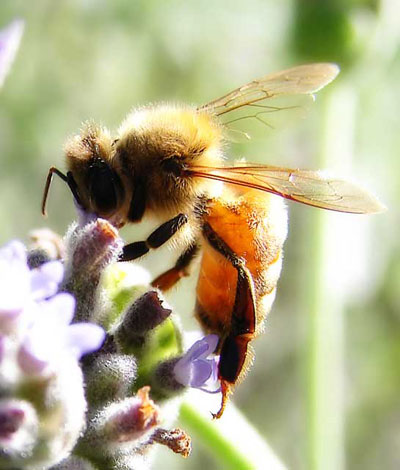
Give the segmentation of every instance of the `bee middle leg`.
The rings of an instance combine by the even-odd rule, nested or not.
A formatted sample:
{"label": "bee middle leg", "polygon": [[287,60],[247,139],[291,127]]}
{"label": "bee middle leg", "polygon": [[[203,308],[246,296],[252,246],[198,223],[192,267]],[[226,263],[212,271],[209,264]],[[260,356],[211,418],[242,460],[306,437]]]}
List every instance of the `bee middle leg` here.
{"label": "bee middle leg", "polygon": [[155,230],[150,235],[146,240],[131,243],[124,246],[123,251],[118,261],[131,261],[140,257],[148,253],[152,249],[158,248],[169,240],[182,226],[188,222],[188,216],[181,213],[161,225]]}
{"label": "bee middle leg", "polygon": [[184,251],[178,259],[173,267],[155,278],[152,282],[151,285],[161,290],[162,291],[166,291],[174,286],[181,278],[189,275],[189,271],[188,268],[191,263],[199,252],[199,246],[197,242],[194,242]]}
{"label": "bee middle leg", "polygon": [[218,375],[221,383],[222,399],[221,407],[217,413],[212,416],[219,419],[222,415],[232,388],[238,379],[244,366],[247,354],[248,344],[253,338],[256,326],[256,314],[254,288],[250,272],[243,261],[212,228],[207,222],[203,226],[203,233],[206,238],[213,248],[223,255],[232,265],[236,269],[238,274],[236,288],[235,301],[232,313],[230,329],[228,334],[223,340],[221,348]]}

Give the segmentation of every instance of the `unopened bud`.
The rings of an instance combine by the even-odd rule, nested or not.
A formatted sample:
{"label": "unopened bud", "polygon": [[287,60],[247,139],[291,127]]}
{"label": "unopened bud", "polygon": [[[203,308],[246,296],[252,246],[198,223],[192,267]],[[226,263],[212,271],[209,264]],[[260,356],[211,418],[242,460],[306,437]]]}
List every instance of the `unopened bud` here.
{"label": "unopened bud", "polygon": [[83,321],[91,319],[97,300],[97,290],[103,270],[110,264],[117,261],[118,257],[123,245],[122,241],[119,237],[117,230],[107,221],[103,219],[97,219],[81,228],[75,228],[71,230],[67,238],[67,256],[66,275],[63,285],[63,289],[74,294],[77,301],[77,307],[75,317],[75,321]]}
{"label": "unopened bud", "polygon": [[47,256],[48,260],[56,260],[65,258],[65,247],[64,242],[61,236],[51,230],[47,228],[38,229],[32,230],[29,234],[30,243],[29,244],[28,249],[33,252],[40,252]]}
{"label": "unopened bud", "polygon": [[22,424],[25,417],[25,413],[21,407],[15,407],[11,406],[7,407],[3,405],[0,409],[0,439],[10,439],[19,429]]}
{"label": "unopened bud", "polygon": [[98,356],[86,369],[85,373],[86,379],[86,395],[87,399],[92,406],[101,404],[123,398],[128,395],[128,392],[131,388],[136,378],[137,368],[135,359],[133,356],[121,354],[103,354]]}
{"label": "unopened bud", "polygon": [[109,468],[110,460],[117,458],[129,448],[134,455],[134,450],[142,447],[144,443],[147,443],[160,421],[160,409],[149,397],[150,387],[146,386],[138,390],[137,395],[118,402],[112,403],[93,415],[88,424],[88,429],[78,444],[78,453],[98,463],[100,468]]}
{"label": "unopened bud", "polygon": [[127,310],[124,315],[121,323],[116,332],[116,338],[121,344],[129,347],[140,347],[144,345],[148,333],[166,320],[170,315],[172,310],[163,306],[158,294],[156,291],[150,291],[138,298]]}
{"label": "unopened bud", "polygon": [[149,397],[150,387],[146,386],[138,390],[136,397],[129,398],[118,404],[111,405],[109,409],[111,413],[104,427],[104,432],[108,437],[110,442],[116,442],[120,443],[135,440],[141,438],[155,427],[159,422],[159,408]]}
{"label": "unopened bud", "polygon": [[51,259],[47,253],[44,250],[40,249],[34,249],[36,250],[32,250],[27,253],[27,262],[29,269],[33,269],[37,268],[46,263],[50,261]]}
{"label": "unopened bud", "polygon": [[157,397],[164,399],[165,398],[169,398],[182,392],[186,387],[176,379],[175,372],[175,366],[182,357],[177,357],[161,362],[156,368],[154,372],[152,383],[153,390]]}
{"label": "unopened bud", "polygon": [[0,468],[13,468],[23,464],[32,454],[38,438],[38,429],[39,425],[37,415],[31,404],[25,401],[13,399],[14,400],[0,400]]}
{"label": "unopened bud", "polygon": [[95,467],[90,463],[86,460],[73,456],[71,456],[64,460],[60,463],[52,467],[51,466],[51,470],[95,470]]}

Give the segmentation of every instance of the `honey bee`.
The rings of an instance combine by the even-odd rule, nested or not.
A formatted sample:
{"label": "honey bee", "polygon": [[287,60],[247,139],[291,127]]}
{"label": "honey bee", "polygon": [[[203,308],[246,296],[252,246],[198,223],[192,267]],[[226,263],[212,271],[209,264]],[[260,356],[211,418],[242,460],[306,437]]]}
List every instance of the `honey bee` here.
{"label": "honey bee", "polygon": [[107,219],[118,228],[128,223],[138,223],[146,216],[155,216],[161,224],[145,240],[126,244],[121,257],[122,261],[134,260],[172,240],[182,251],[174,266],[156,278],[152,284],[165,292],[189,274],[189,267],[197,255],[201,255],[200,270],[197,287],[195,314],[205,332],[217,334],[220,339],[218,349],[220,356],[218,376],[221,385],[222,399],[220,409],[214,415],[217,419],[222,415],[229,396],[250,365],[252,357],[250,342],[262,332],[263,322],[273,303],[282,263],[282,249],[287,233],[287,214],[283,198],[325,209],[358,214],[379,212],[384,208],[372,195],[348,181],[331,178],[319,172],[240,162],[232,166],[224,165],[224,150],[227,127],[221,121],[221,116],[244,107],[253,112],[272,98],[287,95],[312,95],[333,80],[339,72],[337,64],[318,63],[294,67],[253,81],[199,108],[182,105],[160,104],[134,109],[127,117],[114,137],[104,128],[93,123],[86,124],[80,134],[69,139],[65,146],[67,170],[66,176],[54,167],[49,170],[42,203],[43,215],[53,174],[58,175],[67,183],[78,205],[85,211]]}

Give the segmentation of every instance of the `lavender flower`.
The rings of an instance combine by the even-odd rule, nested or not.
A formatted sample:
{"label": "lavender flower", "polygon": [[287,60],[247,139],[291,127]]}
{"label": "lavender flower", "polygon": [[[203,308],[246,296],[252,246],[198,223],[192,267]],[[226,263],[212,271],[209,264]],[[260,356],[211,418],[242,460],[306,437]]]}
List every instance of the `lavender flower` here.
{"label": "lavender flower", "polygon": [[5,78],[9,71],[18,49],[23,32],[24,28],[24,21],[19,19],[9,24],[7,27],[0,31],[0,87],[3,85]]}
{"label": "lavender flower", "polygon": [[38,310],[35,321],[31,324],[27,331],[18,357],[20,366],[28,373],[39,372],[52,362],[63,360],[66,355],[71,356],[78,360],[85,354],[92,352],[98,349],[104,341],[105,333],[100,326],[89,323],[80,323],[69,325],[72,320],[75,306],[74,298],[69,294],[61,293],[48,300],[38,304]]}
{"label": "lavender flower", "polygon": [[3,324],[17,317],[22,311],[29,298],[30,290],[30,282],[29,269],[26,263],[26,257],[25,250],[22,244],[18,242],[12,242],[0,250],[0,331]]}
{"label": "lavender flower", "polygon": [[217,381],[217,377],[218,357],[206,358],[214,352],[217,347],[219,339],[217,335],[211,334],[195,342],[189,349],[174,365],[173,372],[176,380],[182,385],[200,389],[211,393],[218,392],[220,389],[214,390],[210,389],[209,386]]}
{"label": "lavender flower", "polygon": [[13,320],[20,316],[23,312],[27,312],[34,307],[36,302],[42,301],[55,294],[62,279],[63,275],[63,268],[61,262],[50,262],[43,265],[39,268],[31,271],[27,264],[27,256],[25,248],[21,242],[13,241],[0,249],[0,331],[2,325],[6,325],[8,321]]}
{"label": "lavender flower", "polygon": [[[19,364],[26,373],[40,372],[51,362],[71,354],[78,360],[83,355],[98,349],[102,344],[105,334],[103,329],[97,325],[89,323],[79,323],[70,325],[72,320],[75,307],[75,300],[70,294],[64,293],[56,294],[59,285],[63,277],[63,267],[61,262],[56,261],[48,262],[33,270],[29,270],[27,263],[27,255],[24,247],[19,241],[13,241],[0,250],[0,330],[7,331],[16,327],[22,340],[18,355]],[[23,325],[17,328],[16,319],[22,316]]]}
{"label": "lavender flower", "polygon": [[20,242],[14,241],[0,249],[0,396],[0,468],[48,468],[69,455],[85,426],[85,414],[87,406],[85,399],[82,373],[78,360],[84,354],[98,349],[104,340],[105,332],[100,326],[88,323],[71,324],[76,302],[70,293],[56,293],[63,278],[63,264],[57,261],[45,263],[34,269],[28,267],[26,250]]}

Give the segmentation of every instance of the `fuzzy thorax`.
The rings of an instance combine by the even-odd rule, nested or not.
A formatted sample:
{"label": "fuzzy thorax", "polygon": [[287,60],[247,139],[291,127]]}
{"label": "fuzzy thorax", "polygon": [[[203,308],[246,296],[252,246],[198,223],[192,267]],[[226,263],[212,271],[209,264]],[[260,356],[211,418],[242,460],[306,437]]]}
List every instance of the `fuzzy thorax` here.
{"label": "fuzzy thorax", "polygon": [[133,180],[140,179],[146,182],[146,207],[149,212],[154,212],[158,215],[173,216],[180,212],[190,213],[198,196],[205,194],[213,194],[219,185],[204,179],[195,179],[184,174],[184,169],[193,166],[222,166],[222,128],[211,115],[199,112],[192,107],[162,104],[132,110],[119,129],[119,139],[116,146],[116,159],[128,185]]}

